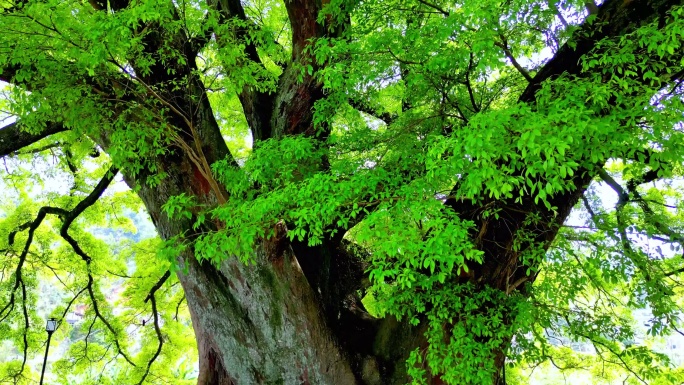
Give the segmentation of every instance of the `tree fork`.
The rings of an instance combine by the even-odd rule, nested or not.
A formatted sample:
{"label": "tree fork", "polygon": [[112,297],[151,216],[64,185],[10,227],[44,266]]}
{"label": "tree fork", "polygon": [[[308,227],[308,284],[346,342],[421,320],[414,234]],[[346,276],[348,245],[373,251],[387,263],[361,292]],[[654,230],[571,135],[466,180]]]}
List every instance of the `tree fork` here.
{"label": "tree fork", "polygon": [[[367,319],[344,300],[362,285],[356,257],[338,249],[340,240],[329,239],[319,248],[297,243],[273,246],[266,239],[255,246],[255,265],[246,265],[229,255],[217,268],[206,262],[198,262],[191,245],[179,257],[179,278],[186,294],[200,353],[200,385],[215,385],[271,382],[325,384],[400,384],[406,381],[405,360],[411,350],[424,344],[425,324],[412,328],[406,320],[398,321],[390,317],[383,320]],[[485,264],[471,266],[472,280],[481,286],[492,287],[504,292],[521,291],[527,277],[517,269],[518,255],[510,250],[519,229],[529,230],[537,236],[536,240],[547,247],[594,174],[587,171],[575,174],[575,191],[552,197],[551,203],[559,208],[557,215],[525,198],[522,205],[514,202],[496,202],[503,211],[500,219],[484,221],[480,213],[481,206],[450,200],[446,203],[465,219],[473,219],[483,230],[480,245],[485,254]],[[663,16],[665,11],[682,1],[624,2],[620,0],[609,0],[601,6],[595,22],[579,29],[582,33],[576,49],[565,46],[537,74],[520,98],[520,102],[533,103],[541,82],[563,74],[579,74],[578,59],[593,48],[600,38],[621,36],[643,23]],[[197,191],[203,182],[193,168],[194,161],[183,152],[157,158],[168,176],[163,185],[152,187],[145,183],[145,173],[134,175],[124,172],[125,180],[131,187],[140,186],[139,193],[163,240],[195,233],[192,219],[171,220],[162,210],[162,205],[174,196],[184,194],[196,197],[199,203],[213,206],[217,200],[211,191]],[[280,87],[273,102],[273,115],[254,117],[264,126],[252,127],[256,139],[294,134],[314,134],[311,111],[314,103],[324,96],[321,86],[308,74],[302,83],[296,82],[295,69],[290,65],[281,78]],[[192,73],[193,68],[179,68],[180,73],[191,78],[194,99],[168,91],[169,99],[202,100],[194,122],[206,161],[210,164],[230,156],[200,82]],[[329,31],[316,22],[321,4],[316,2],[286,1],[293,28],[293,59],[296,63],[304,57],[304,49],[309,39],[322,36]],[[0,156],[67,128],[55,125],[38,135],[29,135],[19,130],[19,123],[0,130],[0,138],[16,138],[9,145],[0,140]],[[164,82],[171,80],[165,68],[156,67],[145,82],[164,91]],[[525,210],[536,210],[546,222],[544,229],[525,228]],[[505,360],[506,343],[494,355],[496,372],[492,382],[501,383],[501,369]],[[159,42],[150,35],[147,48],[152,56]],[[106,134],[96,140],[107,150],[112,147]],[[346,340],[355,335],[365,336],[361,344],[351,344]],[[181,119],[172,119],[176,129],[182,131],[186,125]],[[251,99],[243,95],[241,101],[246,112]],[[432,384],[442,383],[437,375],[428,379]],[[346,274],[350,282],[339,282]],[[207,225],[206,231],[217,230]]]}

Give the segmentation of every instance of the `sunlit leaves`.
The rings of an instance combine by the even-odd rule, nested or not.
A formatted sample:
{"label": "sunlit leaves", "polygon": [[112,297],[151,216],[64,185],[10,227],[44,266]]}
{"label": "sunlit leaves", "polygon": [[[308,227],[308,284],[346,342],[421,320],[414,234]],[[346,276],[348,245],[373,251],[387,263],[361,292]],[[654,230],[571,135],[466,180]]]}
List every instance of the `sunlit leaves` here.
{"label": "sunlit leaves", "polygon": [[[54,370],[69,382],[118,384],[139,381],[158,341],[150,320],[149,291],[166,271],[177,272],[179,254],[192,249],[199,260],[219,265],[229,257],[252,263],[258,247],[285,227],[287,239],[313,246],[341,236],[364,247],[370,286],[366,291],[375,316],[393,315],[425,329],[428,345],[412,353],[407,369],[417,383],[433,373],[453,384],[487,384],[509,352],[509,363],[520,366],[550,361],[564,371],[583,369],[582,357],[551,342],[558,339],[590,343],[596,354],[586,366],[593,373],[601,362],[633,379],[664,383],[679,376],[663,355],[633,343],[641,331],[631,313],[648,308],[647,343],[681,326],[681,243],[682,111],[682,90],[669,80],[681,74],[682,8],[628,35],[602,42],[579,62],[584,73],[558,76],[542,84],[533,104],[516,103],[546,52],[557,52],[593,4],[580,1],[414,1],[331,1],[318,21],[337,20],[346,30],[306,44],[302,62],[291,63],[288,15],[279,1],[261,0],[244,3],[246,17],[227,18],[205,3],[138,1],[120,9],[95,12],[86,2],[29,2],[20,17],[0,17],[0,65],[18,67],[3,108],[19,118],[25,131],[38,134],[47,122],[60,123],[72,131],[54,137],[55,148],[32,147],[8,161],[6,182],[17,190],[0,225],[6,233],[21,228],[45,205],[72,209],[101,177],[103,163],[112,161],[130,177],[145,176],[140,182],[163,187],[169,176],[167,165],[202,146],[181,146],[195,139],[194,123],[213,114],[233,156],[212,165],[213,174],[227,194],[226,204],[212,206],[187,193],[168,198],[159,213],[189,226],[163,243],[155,240],[113,245],[135,224],[119,217],[121,206],[139,210],[129,193],[106,196],[69,229],[93,261],[87,264],[58,235],[60,218],[52,215],[36,230],[23,277],[29,314],[12,313],[0,331],[16,347],[29,340],[32,355],[39,340],[39,279],[61,284],[63,295],[89,307],[79,328],[61,328],[77,340]],[[313,107],[313,126],[322,137],[290,136],[261,141],[248,135],[246,97],[276,94],[286,68],[323,97]],[[172,278],[157,291],[164,347],[150,379],[182,383],[192,376],[192,360],[180,358],[191,341],[179,283]],[[594,175],[607,164],[607,175],[625,186],[613,206],[600,203],[595,190],[572,196],[561,214],[557,198],[585,188],[575,180]],[[581,197],[585,199],[581,228],[564,229],[551,245],[556,229],[549,225]],[[70,181],[70,190],[36,195],[26,185],[31,171],[39,184],[54,176]],[[11,272],[28,237],[23,227],[12,244],[0,238],[0,246],[7,254],[3,269]],[[514,262],[495,274],[497,289],[474,271],[500,257]],[[513,238],[482,240],[490,220]],[[457,214],[444,205],[446,200],[468,207]],[[16,281],[8,274],[1,292],[11,292]],[[120,284],[126,291],[114,299],[105,296]],[[118,229],[116,234],[93,236],[100,228]],[[135,352],[133,365],[125,362],[123,352]],[[17,368],[14,361],[0,368],[2,374]],[[66,303],[51,311],[56,315],[68,311]],[[200,114],[193,113],[208,100],[212,105]],[[100,158],[96,141],[109,149]],[[39,169],[29,170],[25,163],[35,162]],[[57,157],[48,171],[44,161]],[[298,124],[295,113],[286,123]]]}

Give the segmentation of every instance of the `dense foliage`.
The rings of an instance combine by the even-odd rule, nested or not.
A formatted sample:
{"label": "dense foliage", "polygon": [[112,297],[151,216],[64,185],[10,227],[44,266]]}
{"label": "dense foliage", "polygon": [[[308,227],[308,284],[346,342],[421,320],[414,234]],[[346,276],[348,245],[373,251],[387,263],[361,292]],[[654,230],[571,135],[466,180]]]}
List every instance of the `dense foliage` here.
{"label": "dense foliage", "polygon": [[[683,331],[684,151],[684,46],[684,6],[676,1],[607,2],[599,7],[586,1],[324,1],[316,23],[326,33],[300,43],[295,12],[277,0],[237,1],[244,9],[227,18],[221,2],[0,0],[0,79],[7,82],[0,105],[8,126],[0,130],[13,143],[3,143],[1,230],[0,336],[19,351],[18,359],[0,363],[0,382],[31,383],[38,375],[26,361],[43,353],[43,316],[63,319],[77,304],[87,304],[85,319],[73,328],[62,321],[54,340],[77,339],[52,367],[55,383],[103,384],[188,383],[195,359],[189,313],[176,275],[188,270],[178,255],[192,249],[196,260],[219,267],[229,258],[256,265],[261,243],[279,237],[282,227],[293,246],[315,248],[337,239],[354,246],[369,281],[356,292],[372,317],[407,320],[424,339],[405,357],[408,378],[416,384],[440,379],[451,384],[526,383],[525,370],[550,362],[561,371],[588,370],[594,381],[659,384],[683,383],[684,371],[658,350],[658,338]],[[177,182],[171,162],[184,155],[191,159],[189,175],[201,175],[200,193],[172,195],[158,213],[147,207],[156,225],[162,215],[193,224],[174,236],[127,241],[118,233],[108,238],[94,235],[102,228],[136,231],[129,217],[143,207],[135,193]],[[277,93],[290,82],[321,90],[312,107],[280,118],[278,108],[265,119],[276,127],[270,133],[257,124],[259,94],[290,98],[293,106],[300,93]],[[210,164],[201,118],[207,100],[231,155]],[[596,354],[587,356],[559,345],[559,340],[590,342]],[[46,282],[61,294],[59,306],[45,306],[39,295]],[[652,312],[646,338],[632,315],[639,308]],[[288,130],[287,122],[303,120],[311,113],[308,130]],[[553,61],[571,52],[583,52],[574,62]],[[120,172],[132,190],[112,187]],[[548,79],[544,74],[560,65],[564,69]],[[117,296],[104,296],[119,287],[126,288]]]}

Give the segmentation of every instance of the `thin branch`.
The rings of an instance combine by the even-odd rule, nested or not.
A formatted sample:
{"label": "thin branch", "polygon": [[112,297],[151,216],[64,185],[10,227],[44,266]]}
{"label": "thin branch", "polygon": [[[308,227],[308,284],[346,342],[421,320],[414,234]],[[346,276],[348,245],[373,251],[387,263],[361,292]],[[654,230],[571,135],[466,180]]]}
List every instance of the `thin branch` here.
{"label": "thin branch", "polygon": [[627,183],[627,189],[630,191],[634,191],[637,187],[637,186],[655,181],[659,179],[658,170],[653,169],[646,172],[642,175],[637,178],[630,179]]}
{"label": "thin branch", "polygon": [[178,317],[179,309],[181,305],[185,299],[185,295],[183,295],[177,304],[175,311],[174,320],[178,321]]}
{"label": "thin branch", "polygon": [[97,201],[111,183],[118,172],[118,168],[111,166],[103,177],[87,197],[80,201],[70,212],[59,208],[59,215],[62,216],[63,223],[60,229],[60,235],[71,245],[73,250],[85,261],[89,264],[91,259],[82,249],[78,244],[75,239],[68,234],[68,230],[72,223],[80,214]]}
{"label": "thin branch", "polygon": [[422,63],[403,59],[399,58],[389,47],[387,50],[387,51],[396,61],[402,64],[417,65],[422,65]]}
{"label": "thin branch", "polygon": [[388,112],[380,113],[376,112],[373,108],[362,102],[351,98],[348,102],[350,106],[359,111],[369,115],[378,119],[382,121],[388,126],[398,117],[394,114],[386,113]]}
{"label": "thin branch", "polygon": [[56,269],[49,265],[47,262],[41,261],[43,265],[49,269],[53,274],[58,281],[66,288],[68,289],[68,286],[61,278],[57,273]]}
{"label": "thin branch", "polygon": [[502,34],[500,34],[501,42],[496,42],[495,45],[499,47],[503,50],[506,57],[510,60],[512,64],[516,69],[529,83],[533,83],[533,79],[529,73],[525,68],[521,66],[515,58],[510,50],[506,37]]}
{"label": "thin branch", "polygon": [[619,198],[618,205],[623,205],[632,200],[631,197],[634,197],[634,199],[642,210],[648,222],[654,226],[659,231],[663,234],[668,236],[673,241],[684,244],[684,237],[674,231],[668,226],[657,219],[656,215],[645,200],[641,196],[637,190],[637,185],[650,182],[657,179],[657,173],[653,170],[649,171],[639,178],[631,180],[627,182],[628,192],[604,170],[601,167],[598,171],[599,177],[605,182],[618,194]]}
{"label": "thin branch", "polygon": [[167,270],[154,286],[150,289],[150,291],[144,301],[145,303],[152,299],[152,298],[156,292],[157,292],[170,276],[170,272],[171,271]]}
{"label": "thin branch", "polygon": [[28,351],[28,333],[30,326],[28,311],[26,304],[27,293],[26,292],[26,286],[23,280],[21,281],[22,299],[22,310],[24,321],[24,329],[22,334],[23,346],[23,358],[21,367],[20,372],[23,372],[27,361]]}
{"label": "thin branch", "polygon": [[663,274],[664,277],[669,277],[671,276],[680,274],[684,272],[684,267],[681,268],[673,271],[668,272]]}
{"label": "thin branch", "polygon": [[567,29],[569,26],[569,24],[558,8],[557,6],[553,6],[555,14],[559,19],[559,20],[563,26],[563,27]]}
{"label": "thin branch", "polygon": [[616,219],[619,238],[627,255],[643,275],[645,280],[648,282],[653,282],[651,274],[649,270],[649,264],[639,261],[638,254],[633,248],[626,231],[626,226],[623,221],[622,216],[622,210],[629,201],[630,198],[628,193],[601,167],[598,167],[597,173],[601,179],[605,182],[618,194],[619,198],[616,207]]}
{"label": "thin branch", "polygon": [[[0,322],[7,318],[14,308],[15,302],[15,295],[16,291],[19,287],[24,285],[22,274],[22,269],[29,251],[34,235],[35,231],[40,225],[48,213],[53,213],[54,208],[48,207],[42,207],[39,211],[35,219],[30,223],[21,225],[20,229],[28,228],[28,235],[21,254],[20,254],[14,276],[15,276],[15,283],[10,293],[10,299],[6,306],[0,310]],[[8,237],[10,246],[14,243],[16,231],[10,233]]]}
{"label": "thin branch", "polygon": [[66,307],[61,316],[60,321],[60,325],[61,323],[61,322],[66,316],[69,310],[78,297],[85,291],[86,291],[87,287],[83,287],[69,302]]}
{"label": "thin branch", "polygon": [[149,361],[145,372],[137,385],[142,385],[149,373],[151,367],[153,363],[158,357],[161,352],[163,344],[163,338],[159,324],[159,316],[157,308],[155,294],[167,280],[170,276],[170,272],[168,269],[164,274],[151,289],[148,295],[145,299],[145,303],[149,300],[151,304],[154,320],[154,326],[158,341],[158,345],[157,349]]}
{"label": "thin branch", "polygon": [[617,205],[620,206],[624,206],[629,200],[629,195],[615,179],[610,176],[603,168],[599,167],[597,171],[598,176],[610,187],[616,192],[618,196],[618,200]]}
{"label": "thin branch", "polygon": [[590,203],[586,197],[585,194],[582,194],[581,199],[585,208],[590,215],[590,219],[591,218],[593,223],[597,226],[597,229],[599,227],[599,223],[596,214],[590,204]]}
{"label": "thin branch", "polygon": [[473,107],[473,110],[475,113],[480,112],[481,108],[475,100],[474,93],[470,80],[470,73],[474,66],[474,57],[472,51],[470,52],[469,63],[468,68],[465,74],[465,82],[463,83],[467,88],[470,100]]}
{"label": "thin branch", "polygon": [[[114,342],[117,348],[117,353],[121,355],[131,366],[136,367],[138,366],[131,361],[129,357],[125,353],[121,347],[117,337],[117,333],[109,322],[104,318],[99,309],[97,300],[96,300],[93,288],[94,279],[89,271],[88,275],[88,281],[87,288],[89,297],[93,306],[93,310],[95,313],[95,319],[99,319],[107,328],[111,332],[114,337]],[[88,266],[88,271],[89,269],[89,262],[87,262]]]}
{"label": "thin branch", "polygon": [[[114,355],[109,361],[104,364],[101,371],[98,377],[98,382],[102,377],[102,376],[106,369],[109,364],[114,361],[117,357],[117,355]],[[105,354],[108,352],[111,346],[111,345],[112,344],[108,345]]]}
{"label": "thin branch", "polygon": [[[595,349],[597,344],[605,348],[619,360],[624,368],[630,372],[638,379],[644,384],[648,384],[638,373],[634,371],[628,363],[622,358],[622,354],[617,352],[607,344],[593,339],[588,336],[581,333],[576,333],[579,335],[589,340],[594,345]],[[603,360],[602,356],[599,352],[599,356]],[[596,349],[598,353],[600,349]]]}
{"label": "thin branch", "polygon": [[[112,334],[119,353],[130,364],[135,367],[136,366],[122,350],[118,340],[116,332],[110,323],[104,318],[99,309],[93,288],[94,279],[90,271],[90,264],[93,258],[89,257],[72,236],[68,232],[69,228],[77,217],[96,202],[111,183],[118,172],[118,169],[112,166],[89,195],[78,203],[72,210],[68,211],[64,209],[46,206],[41,208],[33,222],[28,226],[29,230],[28,237],[23,250],[19,258],[19,262],[15,274],[15,286],[10,295],[10,301],[0,312],[0,317],[9,307],[9,311],[1,320],[6,318],[14,307],[14,298],[16,290],[20,286],[25,290],[21,271],[33,239],[34,233],[41,223],[47,214],[59,215],[63,221],[60,230],[60,236],[67,241],[77,255],[81,257],[86,263],[88,272],[88,283],[86,287],[95,313],[96,318],[103,322],[103,323]],[[15,236],[11,233],[9,238],[13,241]],[[25,224],[19,228],[25,227]]]}
{"label": "thin branch", "polygon": [[529,281],[534,277],[532,276],[527,276],[527,275],[521,277],[507,287],[506,294],[509,295],[514,291],[520,286]]}
{"label": "thin branch", "polygon": [[56,142],[54,143],[46,144],[46,145],[36,148],[28,150],[19,150],[9,155],[14,156],[32,154],[36,154],[49,150],[56,148],[58,148],[64,144],[60,142]]}
{"label": "thin branch", "polygon": [[146,277],[140,276],[128,276],[130,275],[116,273],[114,272],[109,269],[105,269],[106,272],[112,275],[120,278],[129,279],[142,279]]}
{"label": "thin branch", "polygon": [[446,17],[450,16],[450,12],[449,12],[442,8],[437,5],[433,4],[423,0],[418,0],[418,2],[427,6],[435,10],[436,10],[444,16]]}
{"label": "thin branch", "polygon": [[63,222],[62,226],[60,230],[60,234],[71,246],[75,253],[81,257],[86,262],[88,273],[88,280],[87,289],[96,317],[100,319],[114,337],[114,342],[120,355],[130,364],[135,367],[136,366],[123,351],[118,340],[116,332],[110,323],[104,318],[99,309],[93,288],[94,279],[90,270],[91,257],[87,255],[74,238],[68,234],[69,227],[78,216],[86,209],[94,204],[99,198],[113,180],[118,172],[118,169],[112,166],[89,195],[84,199],[71,211],[64,213]]}
{"label": "thin branch", "polygon": [[93,331],[93,328],[97,319],[98,318],[93,318],[88,328],[88,332],[86,334],[84,338],[84,358],[92,362],[88,356],[88,341]]}

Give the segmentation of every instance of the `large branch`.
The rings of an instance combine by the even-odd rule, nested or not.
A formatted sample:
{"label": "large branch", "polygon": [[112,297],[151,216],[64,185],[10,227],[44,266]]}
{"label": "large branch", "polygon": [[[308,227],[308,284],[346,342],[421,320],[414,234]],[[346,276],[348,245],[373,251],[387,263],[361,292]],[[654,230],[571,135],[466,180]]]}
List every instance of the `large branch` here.
{"label": "large branch", "polygon": [[39,133],[31,133],[21,130],[21,124],[18,122],[14,122],[0,129],[0,158],[14,153],[23,148],[33,144],[42,139],[48,136],[62,132],[67,131],[67,128],[60,124],[50,123]]}
{"label": "large branch", "polygon": [[582,68],[581,58],[595,48],[599,41],[624,35],[635,30],[635,28],[652,21],[656,18],[663,18],[668,10],[677,5],[683,5],[681,0],[658,0],[636,1],[609,0],[600,6],[595,20],[591,23],[586,23],[571,37],[571,44],[565,43],[552,59],[548,61],[534,77],[523,93],[519,96],[519,101],[529,103],[535,103],[535,93],[540,89],[543,82],[557,77],[563,74],[574,75],[579,75]]}
{"label": "large branch", "polygon": [[[470,279],[477,281],[487,278],[488,284],[508,292],[511,282],[516,282],[518,287],[522,287],[521,282],[534,279],[534,274],[527,276],[525,269],[520,269],[517,259],[520,252],[511,249],[516,236],[520,231],[533,235],[535,244],[548,246],[595,174],[596,170],[576,170],[570,181],[575,187],[569,191],[551,196],[549,202],[556,210],[550,210],[535,201],[529,194],[521,198],[523,202],[516,202],[512,199],[500,201],[488,199],[489,203],[501,209],[498,218],[482,218],[480,208],[482,204],[451,199],[446,202],[462,217],[474,221],[480,231],[477,241],[485,256],[483,265],[472,266]],[[543,82],[556,78],[564,74],[583,76],[590,75],[581,72],[581,57],[594,49],[599,41],[623,36],[656,19],[664,16],[669,9],[682,3],[681,0],[665,1],[624,2],[620,0],[609,0],[602,5],[594,23],[585,23],[575,34],[570,44],[564,45],[557,53],[537,74],[518,99],[522,102],[532,104],[536,102],[536,92],[540,89]],[[526,224],[527,213],[534,212],[542,219],[540,223]],[[671,59],[677,59],[681,54],[674,53]],[[659,70],[665,72],[667,68]]]}
{"label": "large branch", "polygon": [[302,56],[307,45],[311,43],[311,39],[315,39],[326,35],[327,26],[323,23],[317,21],[322,8],[322,2],[305,0],[292,0],[284,2],[288,15],[292,31],[292,55],[293,61],[298,61]]}
{"label": "large branch", "polygon": [[384,122],[388,126],[399,116],[388,112],[378,112],[375,108],[365,101],[360,99],[349,99],[348,103],[350,106],[358,111],[380,120]]}
{"label": "large branch", "polygon": [[[271,135],[270,125],[274,106],[274,95],[267,92],[263,92],[256,89],[253,85],[245,84],[238,95],[240,101],[247,121],[254,140],[256,141],[268,139]],[[209,0],[208,5],[218,11],[220,16],[220,22],[224,23],[234,19],[248,26],[256,27],[246,16],[243,6],[239,0]],[[248,59],[259,66],[262,70],[266,71],[260,58],[257,49],[254,39],[250,38],[248,27],[240,27],[236,29],[234,38],[244,45],[244,52]],[[231,39],[217,33],[217,42],[229,41]]]}
{"label": "large branch", "polygon": [[284,2],[292,30],[292,63],[286,67],[279,80],[278,92],[275,98],[275,107],[272,122],[272,136],[277,138],[286,135],[303,135],[324,141],[330,133],[330,125],[321,121],[315,128],[313,120],[315,103],[324,97],[323,84],[314,74],[327,63],[319,63],[313,56],[311,48],[319,38],[329,38],[333,39],[342,37],[344,32],[351,24],[349,18],[348,10],[343,8],[334,14],[320,15],[324,9],[323,2],[304,0],[293,0]]}
{"label": "large branch", "polygon": [[[213,8],[219,11],[220,17],[220,22],[224,23],[232,19],[236,19],[240,22],[248,25],[252,24],[250,20],[247,19],[245,12],[240,0],[218,0],[215,2],[210,0],[208,3]],[[245,53],[250,60],[261,65],[261,60],[258,54],[257,49],[253,39],[249,39],[248,35],[249,31],[246,27],[239,27],[236,31],[236,38],[245,44]]]}

